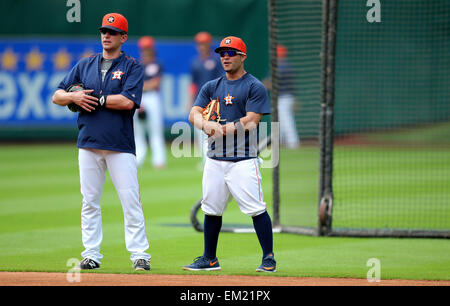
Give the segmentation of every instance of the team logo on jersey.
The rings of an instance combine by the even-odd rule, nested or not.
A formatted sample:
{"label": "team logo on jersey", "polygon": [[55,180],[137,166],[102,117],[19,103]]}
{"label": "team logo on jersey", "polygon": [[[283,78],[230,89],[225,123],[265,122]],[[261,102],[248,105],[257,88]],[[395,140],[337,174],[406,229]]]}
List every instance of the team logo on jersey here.
{"label": "team logo on jersey", "polygon": [[224,96],[225,104],[226,105],[233,105],[232,99],[236,98],[229,95],[231,94],[228,94],[225,98]]}
{"label": "team logo on jersey", "polygon": [[121,80],[121,76],[125,73],[121,71],[120,70],[119,68],[118,70],[113,72],[113,75],[112,80],[116,79]]}
{"label": "team logo on jersey", "polygon": [[111,15],[108,19],[109,24],[110,23],[113,23],[115,20],[116,19],[112,16]]}

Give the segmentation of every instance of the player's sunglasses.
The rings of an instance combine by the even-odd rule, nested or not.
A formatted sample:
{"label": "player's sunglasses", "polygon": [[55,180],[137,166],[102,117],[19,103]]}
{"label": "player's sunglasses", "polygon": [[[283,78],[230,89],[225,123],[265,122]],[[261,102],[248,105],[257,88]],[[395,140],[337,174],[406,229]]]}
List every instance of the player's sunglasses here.
{"label": "player's sunglasses", "polygon": [[114,36],[118,34],[119,34],[119,32],[109,29],[100,29],[100,33],[104,35],[107,33],[108,33],[112,36]]}
{"label": "player's sunglasses", "polygon": [[229,57],[233,57],[239,54],[242,55],[244,55],[244,53],[239,51],[229,50],[224,50],[226,51],[221,51],[219,52],[220,56],[221,57],[225,57],[226,53]]}

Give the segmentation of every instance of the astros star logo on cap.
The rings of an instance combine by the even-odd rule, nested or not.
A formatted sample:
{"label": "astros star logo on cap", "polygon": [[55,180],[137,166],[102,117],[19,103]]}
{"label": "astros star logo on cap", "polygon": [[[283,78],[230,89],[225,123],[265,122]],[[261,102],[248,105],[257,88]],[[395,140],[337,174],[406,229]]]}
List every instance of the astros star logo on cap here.
{"label": "astros star logo on cap", "polygon": [[245,44],[242,40],[241,38],[233,36],[229,36],[224,38],[221,42],[219,47],[214,50],[216,53],[220,53],[220,52],[225,50],[234,49],[242,53],[240,53],[240,55],[246,55],[247,51],[246,45]]}
{"label": "astros star logo on cap", "polygon": [[127,34],[128,30],[128,22],[126,18],[122,15],[118,13],[109,13],[105,15],[104,15],[102,19],[102,24],[100,28],[99,26],[99,30],[106,29],[108,29],[116,31],[122,34]]}

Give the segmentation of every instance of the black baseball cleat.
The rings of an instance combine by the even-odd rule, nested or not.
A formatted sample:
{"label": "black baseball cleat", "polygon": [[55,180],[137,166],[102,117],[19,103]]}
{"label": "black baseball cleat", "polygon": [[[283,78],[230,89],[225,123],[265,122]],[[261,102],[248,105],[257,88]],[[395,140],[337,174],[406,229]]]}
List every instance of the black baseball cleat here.
{"label": "black baseball cleat", "polygon": [[139,271],[150,270],[150,261],[148,260],[142,259],[139,259],[135,260],[133,264],[134,264],[135,271]]}
{"label": "black baseball cleat", "polygon": [[98,269],[100,268],[100,264],[89,258],[84,258],[80,263],[79,267],[81,270],[85,270]]}

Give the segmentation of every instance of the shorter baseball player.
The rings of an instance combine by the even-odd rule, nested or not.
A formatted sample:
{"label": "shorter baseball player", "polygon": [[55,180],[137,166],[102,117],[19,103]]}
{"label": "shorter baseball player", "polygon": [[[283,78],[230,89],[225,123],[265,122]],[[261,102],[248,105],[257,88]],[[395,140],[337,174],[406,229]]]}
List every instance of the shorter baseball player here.
{"label": "shorter baseball player", "polygon": [[254,227],[263,252],[262,262],[256,271],[265,272],[276,272],[276,264],[273,251],[273,239],[272,224],[263,197],[257,153],[257,128],[263,114],[270,114],[270,104],[267,92],[263,84],[244,69],[244,62],[247,56],[246,46],[241,38],[230,36],[223,39],[215,52],[220,54],[222,64],[226,75],[208,82],[202,87],[190,112],[189,121],[197,128],[203,130],[209,137],[209,148],[203,174],[203,187],[202,210],[205,214],[204,225],[204,253],[191,264],[182,269],[195,271],[199,270],[212,271],[221,269],[216,254],[219,234],[222,226],[222,216],[232,196],[236,201],[241,211],[252,218]]}

